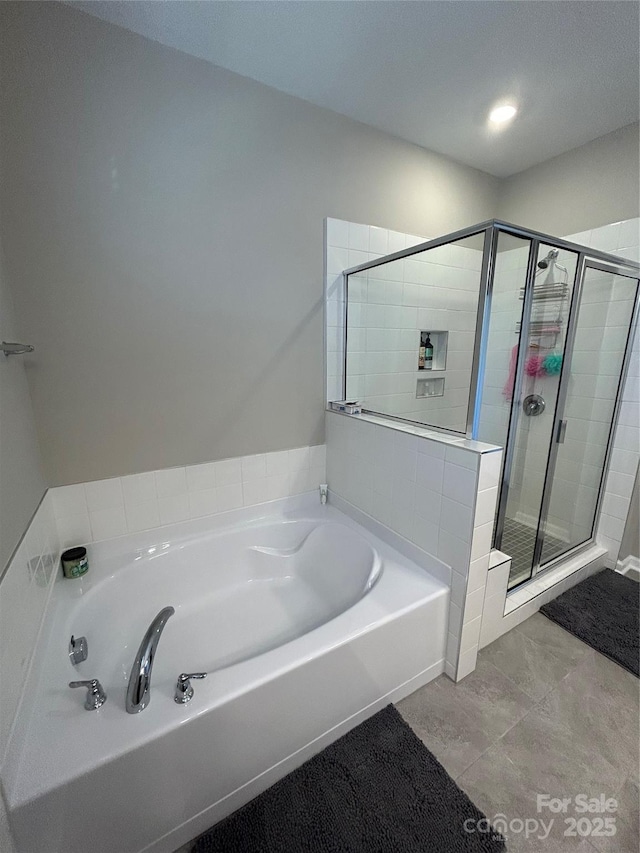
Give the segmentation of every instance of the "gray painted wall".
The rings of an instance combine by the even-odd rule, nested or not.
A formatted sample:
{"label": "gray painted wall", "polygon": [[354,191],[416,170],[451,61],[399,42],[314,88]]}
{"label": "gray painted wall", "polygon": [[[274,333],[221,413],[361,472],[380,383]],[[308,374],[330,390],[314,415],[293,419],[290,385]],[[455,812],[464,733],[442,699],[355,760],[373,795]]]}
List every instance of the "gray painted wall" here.
{"label": "gray painted wall", "polygon": [[637,128],[626,128],[504,182],[66,7],[51,3],[2,3],[0,8],[5,160],[2,223],[8,267],[22,333],[38,347],[28,376],[47,480],[54,485],[315,443],[323,440],[322,327],[322,220],[328,215],[433,237],[496,215],[561,235],[637,214]]}
{"label": "gray painted wall", "polygon": [[639,126],[637,122],[504,180],[501,188],[497,215],[501,219],[558,236],[576,233],[639,215],[640,203]]}
{"label": "gray painted wall", "polygon": [[[0,575],[21,537],[45,490],[45,484],[41,469],[34,421],[25,368],[25,358],[0,356]],[[23,341],[23,334],[15,322],[12,300],[3,261],[2,246],[0,242],[0,340]]]}
{"label": "gray painted wall", "polygon": [[323,274],[323,217],[332,216],[434,236],[493,215],[499,182],[492,177],[58,4],[4,3],[0,5],[7,163],[4,179],[6,209],[2,225],[19,317],[39,353],[29,379],[49,484],[53,485],[315,443],[323,441],[322,312]]}

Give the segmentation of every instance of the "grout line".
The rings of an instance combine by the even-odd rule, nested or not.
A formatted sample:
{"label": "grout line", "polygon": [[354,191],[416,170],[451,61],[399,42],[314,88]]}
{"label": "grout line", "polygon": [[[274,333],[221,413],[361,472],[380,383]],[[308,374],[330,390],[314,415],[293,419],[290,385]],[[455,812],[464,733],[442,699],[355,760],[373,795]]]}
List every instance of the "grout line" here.
{"label": "grout line", "polygon": [[535,700],[518,685],[495,664],[492,664],[504,677],[533,702],[532,706],[500,736],[494,741],[461,773],[454,778],[456,780],[466,772],[487,752],[493,747],[497,745],[511,730],[521,723],[525,721],[528,716],[535,711],[540,711],[539,707],[546,698],[582,663],[585,658],[584,657],[566,673],[554,687],[538,700]]}
{"label": "grout line", "polygon": [[[523,721],[535,709],[537,702],[531,708],[524,712],[522,716],[517,719],[505,732],[497,738],[475,759],[458,776],[454,777],[456,781],[482,758],[486,753],[500,742],[509,732]],[[523,694],[530,698],[528,694]]]}
{"label": "grout line", "polygon": [[[583,656],[578,663],[572,666],[567,673],[540,698],[536,699],[529,694],[523,687],[519,685],[495,663],[493,664],[501,673],[505,677],[536,704],[538,704],[548,697],[553,690],[566,679],[569,674],[581,663],[585,656]],[[544,654],[548,654],[561,664],[562,662],[552,651],[519,630],[521,625],[528,621],[531,617],[510,629],[511,631],[515,630],[536,646]],[[502,638],[498,637],[496,642]],[[588,644],[583,644],[589,648]]]}

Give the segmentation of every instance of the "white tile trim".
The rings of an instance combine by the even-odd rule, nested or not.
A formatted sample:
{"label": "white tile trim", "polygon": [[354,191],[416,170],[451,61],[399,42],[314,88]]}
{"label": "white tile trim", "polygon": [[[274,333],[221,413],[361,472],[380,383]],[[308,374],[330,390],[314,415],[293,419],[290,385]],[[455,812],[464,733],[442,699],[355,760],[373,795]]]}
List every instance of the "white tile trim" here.
{"label": "white tile trim", "polygon": [[[563,592],[604,567],[607,552],[605,548],[595,545],[580,554],[570,558],[537,580],[521,587],[507,595],[507,587],[510,562],[502,562],[490,570],[490,579],[487,585],[488,594],[484,600],[480,638],[480,648],[484,647],[531,616],[544,604],[554,599]],[[491,578],[493,572],[502,572],[494,583]]]}

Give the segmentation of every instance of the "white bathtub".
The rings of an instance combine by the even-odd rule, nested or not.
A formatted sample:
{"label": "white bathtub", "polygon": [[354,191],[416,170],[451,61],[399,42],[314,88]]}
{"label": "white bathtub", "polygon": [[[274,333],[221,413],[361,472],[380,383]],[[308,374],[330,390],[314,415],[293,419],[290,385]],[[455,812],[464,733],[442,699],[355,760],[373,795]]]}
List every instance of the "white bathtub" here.
{"label": "white bathtub", "polygon": [[[56,581],[48,616],[2,776],[19,853],[102,853],[169,853],[244,803],[389,701],[397,701],[443,671],[449,589],[335,508],[318,506],[316,496],[269,504],[93,545],[90,550],[90,573],[82,579]],[[134,716],[125,712],[125,695],[131,664],[145,630],[158,611],[169,604],[176,608],[162,634],[154,663],[150,704]],[[84,711],[84,691],[67,688],[70,679],[99,678],[109,698],[100,711]],[[173,703],[173,690],[179,672],[208,671],[207,679],[193,682],[195,697],[186,706]],[[66,650],[71,634],[88,637],[89,659],[73,668]]]}

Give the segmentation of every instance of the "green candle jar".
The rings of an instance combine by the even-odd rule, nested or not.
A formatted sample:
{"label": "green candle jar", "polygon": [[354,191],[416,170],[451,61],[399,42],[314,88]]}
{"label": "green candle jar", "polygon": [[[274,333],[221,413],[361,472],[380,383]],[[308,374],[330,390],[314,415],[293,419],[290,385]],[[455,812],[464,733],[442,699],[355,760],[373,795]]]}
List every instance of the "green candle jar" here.
{"label": "green candle jar", "polygon": [[62,552],[61,559],[64,576],[67,578],[78,578],[85,574],[88,570],[89,566],[87,556],[87,552],[85,547],[75,547]]}

